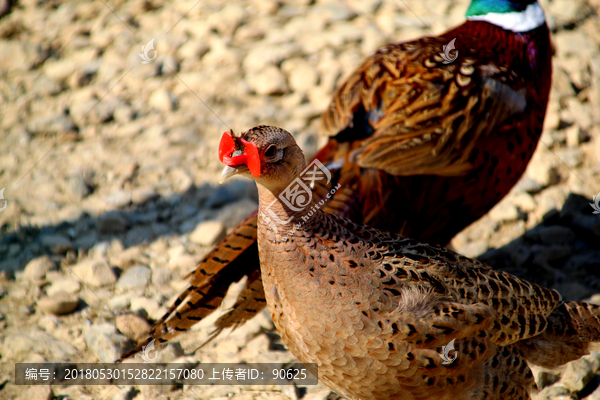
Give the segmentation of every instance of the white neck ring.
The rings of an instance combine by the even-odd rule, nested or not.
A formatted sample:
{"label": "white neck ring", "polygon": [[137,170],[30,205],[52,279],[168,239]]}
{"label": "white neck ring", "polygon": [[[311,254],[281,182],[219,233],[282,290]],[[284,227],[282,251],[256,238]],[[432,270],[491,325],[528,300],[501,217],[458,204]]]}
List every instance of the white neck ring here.
{"label": "white neck ring", "polygon": [[537,28],[541,26],[545,23],[545,18],[544,11],[536,1],[535,3],[528,5],[525,10],[519,12],[501,13],[490,13],[483,15],[466,17],[468,20],[475,21],[485,21],[510,31],[517,32],[526,32]]}

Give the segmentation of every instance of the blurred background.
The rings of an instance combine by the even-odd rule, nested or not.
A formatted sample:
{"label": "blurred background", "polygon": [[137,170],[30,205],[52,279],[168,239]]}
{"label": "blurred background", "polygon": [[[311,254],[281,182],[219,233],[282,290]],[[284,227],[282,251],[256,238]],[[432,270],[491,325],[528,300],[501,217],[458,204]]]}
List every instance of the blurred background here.
{"label": "blurred background", "polygon": [[[293,132],[307,155],[312,155],[323,141],[317,134],[319,117],[340,82],[381,45],[440,33],[463,22],[469,0],[446,1],[422,0],[176,1],[148,0],[118,1],[0,0],[0,184],[4,199],[0,201],[0,237],[0,398],[124,399],[167,398],[303,399],[320,400],[337,398],[324,387],[94,387],[23,387],[14,385],[14,363],[47,361],[111,361],[158,319],[188,282],[183,278],[220,238],[258,205],[254,183],[241,179],[219,187],[218,141],[225,130],[242,131],[258,124],[274,124]],[[600,218],[589,205],[600,186],[600,0],[542,0],[555,43],[553,86],[541,142],[523,180],[491,213],[456,237],[451,245],[458,251],[560,291],[566,299],[600,301]],[[193,351],[209,335],[211,320],[205,321],[161,352],[159,360],[174,360],[287,362],[294,359],[279,343],[267,313],[231,334],[225,334],[195,355]],[[546,388],[540,398],[600,398],[599,358],[594,356],[559,373],[536,371],[536,379]]]}

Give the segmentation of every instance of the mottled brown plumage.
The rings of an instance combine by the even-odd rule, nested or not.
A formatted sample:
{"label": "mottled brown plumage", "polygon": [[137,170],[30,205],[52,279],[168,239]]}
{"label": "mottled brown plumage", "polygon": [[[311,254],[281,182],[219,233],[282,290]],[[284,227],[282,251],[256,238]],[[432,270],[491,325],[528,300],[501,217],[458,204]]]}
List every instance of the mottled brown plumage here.
{"label": "mottled brown plumage", "polygon": [[[315,200],[300,208],[301,195],[308,196],[297,179],[306,180],[306,175],[299,176],[305,165],[303,154],[290,135],[278,128],[261,126],[242,133],[243,138],[256,144],[261,158],[261,173],[255,180],[259,191],[258,244],[263,280],[268,306],[283,341],[301,362],[318,363],[320,380],[339,393],[352,399],[528,399],[536,386],[527,362],[553,367],[587,354],[590,343],[600,341],[600,307],[583,303],[563,302],[559,293],[528,282],[447,250],[388,233],[317,210]],[[439,354],[453,339],[457,358],[446,366]],[[225,168],[223,177],[239,174],[251,177],[244,165]],[[265,153],[272,145],[282,157],[268,157]]]}
{"label": "mottled brown plumage", "polygon": [[[387,231],[398,233],[432,244],[446,245],[455,234],[483,215],[505,196],[522,175],[536,147],[542,129],[551,80],[551,48],[548,28],[545,23],[531,31],[517,34],[484,21],[469,21],[441,35],[385,46],[363,62],[337,89],[328,108],[321,118],[321,134],[328,135],[331,140],[314,156],[330,169],[333,179],[326,185],[316,185],[314,191],[318,201],[336,184],[343,186],[326,205],[328,212]],[[137,352],[153,338],[163,343],[210,314],[221,301],[230,284],[248,275],[247,290],[217,325],[217,331],[244,323],[265,306],[256,243],[256,215],[251,215],[200,262],[192,277],[191,286],[153,327],[151,336],[124,357]],[[445,44],[454,39],[459,49],[458,59],[446,65],[439,54]]]}

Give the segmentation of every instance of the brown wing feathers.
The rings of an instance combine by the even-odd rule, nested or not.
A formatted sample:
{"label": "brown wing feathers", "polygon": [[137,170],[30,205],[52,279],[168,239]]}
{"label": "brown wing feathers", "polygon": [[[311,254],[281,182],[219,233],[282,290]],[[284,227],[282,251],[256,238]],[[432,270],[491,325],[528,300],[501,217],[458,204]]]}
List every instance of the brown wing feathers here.
{"label": "brown wing feathers", "polygon": [[[431,217],[427,227],[417,227],[409,217],[426,213],[426,208],[409,207],[408,196],[414,204],[426,204],[430,198],[440,199],[436,207],[446,210],[443,202],[460,202],[460,193],[449,194],[441,177],[451,177],[466,174],[473,168],[470,155],[478,139],[499,128],[501,121],[523,108],[523,94],[512,88],[523,84],[514,75],[500,84],[469,64],[468,60],[461,64],[445,66],[440,63],[431,44],[440,45],[444,39],[429,38],[409,43],[388,46],[364,62],[337,90],[328,109],[321,118],[321,132],[334,137],[315,157],[334,170],[334,183],[343,185],[326,207],[328,212],[399,233],[405,232],[422,240],[443,244],[464,226],[448,217],[440,218],[441,224]],[[220,305],[229,284],[245,276],[252,276],[259,268],[256,240],[256,218],[254,214],[234,230],[201,262],[191,277],[191,287],[182,294],[164,317],[157,322],[148,340],[170,338],[210,314]],[[247,288],[241,294],[233,308],[219,320],[218,332],[226,327],[239,325],[259,311],[264,297],[260,277],[249,279]],[[475,211],[471,222],[502,197],[498,196]],[[462,182],[452,182],[457,191],[467,189]],[[315,196],[322,196],[319,192],[328,188],[316,187]],[[481,113],[486,116],[483,123],[476,118]]]}

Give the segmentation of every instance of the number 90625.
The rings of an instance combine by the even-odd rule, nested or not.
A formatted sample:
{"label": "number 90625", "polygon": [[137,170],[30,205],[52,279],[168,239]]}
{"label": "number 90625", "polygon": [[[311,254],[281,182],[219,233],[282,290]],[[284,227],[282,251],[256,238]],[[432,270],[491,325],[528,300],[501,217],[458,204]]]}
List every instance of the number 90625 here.
{"label": "number 90625", "polygon": [[298,379],[302,380],[307,378],[305,369],[295,369],[274,369],[272,372],[274,379],[289,380],[294,380]]}

